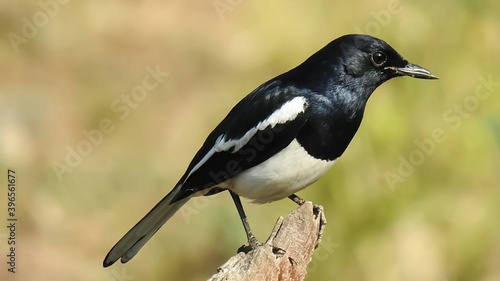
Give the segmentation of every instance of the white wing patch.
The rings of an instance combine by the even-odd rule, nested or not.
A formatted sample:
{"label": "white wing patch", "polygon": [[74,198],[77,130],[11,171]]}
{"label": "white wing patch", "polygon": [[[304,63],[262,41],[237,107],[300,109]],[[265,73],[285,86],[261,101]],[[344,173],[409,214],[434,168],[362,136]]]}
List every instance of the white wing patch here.
{"label": "white wing patch", "polygon": [[295,119],[299,114],[304,112],[307,106],[307,100],[303,97],[296,97],[291,100],[283,104],[280,108],[273,112],[270,116],[259,123],[248,131],[240,139],[231,139],[227,140],[224,134],[220,135],[215,142],[213,147],[208,152],[193,168],[189,173],[186,179],[197,170],[211,157],[217,152],[228,151],[232,148],[232,153],[236,152],[244,146],[259,130],[263,130],[269,126],[272,128],[279,124],[282,124]]}

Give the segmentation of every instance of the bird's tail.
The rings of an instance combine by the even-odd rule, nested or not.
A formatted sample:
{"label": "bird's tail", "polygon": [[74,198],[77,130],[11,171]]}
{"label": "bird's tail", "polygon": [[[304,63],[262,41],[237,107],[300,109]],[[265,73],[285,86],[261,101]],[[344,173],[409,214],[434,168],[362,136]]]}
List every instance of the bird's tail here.
{"label": "bird's tail", "polygon": [[105,258],[102,266],[107,267],[111,265],[121,258],[121,262],[124,263],[132,259],[145,244],[159,229],[167,221],[189,200],[190,197],[171,203],[172,199],[179,193],[181,187],[180,185],[176,187],[168,194],[146,215],[131,229],[122,237],[110,251]]}

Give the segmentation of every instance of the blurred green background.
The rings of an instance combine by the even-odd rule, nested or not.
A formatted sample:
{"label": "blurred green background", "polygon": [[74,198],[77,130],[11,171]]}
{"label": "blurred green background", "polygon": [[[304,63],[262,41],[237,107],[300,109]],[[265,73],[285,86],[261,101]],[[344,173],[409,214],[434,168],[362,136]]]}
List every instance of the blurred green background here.
{"label": "blurred green background", "polygon": [[[322,244],[309,267],[308,280],[500,281],[500,67],[500,1],[462,1],[361,0],[351,1],[245,1],[241,0],[179,1],[62,1],[48,0],[20,2],[9,0],[0,2],[0,195],[0,214],[6,219],[7,167],[17,171],[17,274],[6,272],[7,228],[0,229],[0,280],[205,280],[244,243],[246,237],[229,194],[193,200],[155,235],[131,262],[102,269],[101,262],[112,245],[173,187],[204,139],[235,103],[261,83],[297,65],[333,39],[348,33],[367,33],[387,41],[408,60],[432,70],[441,80],[395,79],[377,89],[368,104],[362,127],[346,152],[327,175],[299,195],[325,207],[328,223]],[[244,203],[252,227],[260,240],[266,240],[278,216],[284,216],[296,206],[288,200],[260,206]],[[144,93],[137,92],[153,68],[169,74]],[[80,150],[79,158],[71,153]]]}

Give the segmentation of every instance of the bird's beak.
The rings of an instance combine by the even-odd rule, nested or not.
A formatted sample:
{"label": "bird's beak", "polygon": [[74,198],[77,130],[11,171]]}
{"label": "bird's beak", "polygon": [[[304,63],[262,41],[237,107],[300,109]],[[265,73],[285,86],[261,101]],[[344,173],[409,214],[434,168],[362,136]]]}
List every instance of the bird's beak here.
{"label": "bird's beak", "polygon": [[415,78],[426,79],[439,79],[439,77],[432,75],[430,71],[420,66],[413,64],[409,63],[404,67],[386,67],[385,69],[393,70],[394,71],[398,74]]}

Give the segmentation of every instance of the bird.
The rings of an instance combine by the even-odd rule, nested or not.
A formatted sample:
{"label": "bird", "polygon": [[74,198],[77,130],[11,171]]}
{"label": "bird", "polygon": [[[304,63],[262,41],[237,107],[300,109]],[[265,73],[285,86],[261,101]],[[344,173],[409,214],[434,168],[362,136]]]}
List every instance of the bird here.
{"label": "bird", "polygon": [[246,233],[250,248],[255,250],[260,244],[251,231],[240,197],[248,199],[254,203],[266,203],[288,198],[300,205],[306,201],[295,194],[313,183],[326,173],[344,152],[360,126],[368,99],[377,87],[392,78],[404,76],[422,79],[439,79],[428,70],[409,62],[383,40],[364,34],[348,34],[335,39],[294,68],[262,84],[238,102],[208,136],[173,189],[113,246],[103,261],[103,266],[108,267],[120,259],[123,264],[131,260],[153,235],[189,200],[196,196],[209,196],[225,191],[229,192],[234,202]]}

